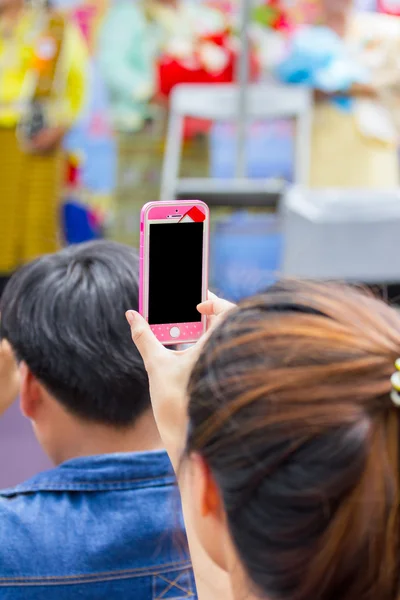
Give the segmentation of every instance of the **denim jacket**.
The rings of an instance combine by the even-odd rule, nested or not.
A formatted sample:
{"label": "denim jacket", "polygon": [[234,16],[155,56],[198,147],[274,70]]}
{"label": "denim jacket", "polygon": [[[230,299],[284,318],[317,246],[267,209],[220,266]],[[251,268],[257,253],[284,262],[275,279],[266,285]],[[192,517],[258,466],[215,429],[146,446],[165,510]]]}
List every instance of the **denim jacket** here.
{"label": "denim jacket", "polygon": [[38,599],[43,600],[91,599],[174,600],[196,598],[193,576],[188,556],[175,481],[167,455],[162,452],[108,455],[73,459],[14,488],[0,492],[0,600]]}

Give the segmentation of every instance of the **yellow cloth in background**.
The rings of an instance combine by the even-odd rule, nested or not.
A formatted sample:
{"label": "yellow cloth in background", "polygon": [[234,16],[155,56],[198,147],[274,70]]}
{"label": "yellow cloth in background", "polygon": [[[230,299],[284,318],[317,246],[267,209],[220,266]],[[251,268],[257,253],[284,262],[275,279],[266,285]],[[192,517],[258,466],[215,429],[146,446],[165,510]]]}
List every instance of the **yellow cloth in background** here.
{"label": "yellow cloth in background", "polygon": [[[24,96],[24,83],[31,68],[37,42],[42,32],[38,26],[37,12],[25,10],[11,36],[2,33],[0,21],[0,275],[7,275],[21,265],[42,254],[55,251],[59,247],[60,199],[64,162],[61,148],[44,155],[25,153],[19,146],[16,135],[16,128],[21,115],[21,100],[28,100]],[[50,98],[50,125],[69,127],[78,118],[85,99],[88,61],[88,52],[79,31],[74,25],[67,23],[60,57],[62,73],[61,80],[63,85],[56,89]]]}
{"label": "yellow cloth in background", "polygon": [[0,275],[6,275],[22,264],[44,253],[56,251],[59,245],[59,208],[60,184],[62,180],[62,172],[63,158],[61,150],[48,155],[35,155],[22,152],[13,129],[0,128]]}
{"label": "yellow cloth in background", "polygon": [[[376,137],[362,134],[374,124],[373,131],[379,132],[379,112],[369,116],[375,122],[363,123],[369,127],[362,127],[357,101],[352,113],[342,110],[328,102],[317,103],[314,109],[314,117],[311,150],[310,183],[311,187],[328,187],[389,189],[397,188],[400,184],[398,150],[395,142],[390,143]],[[396,101],[396,90],[400,88],[399,54],[400,48],[400,20],[390,16],[356,11],[351,21],[345,41],[351,56],[371,72],[372,81],[381,96],[381,105],[389,110],[389,116],[400,124],[400,100]],[[394,127],[394,141],[397,132]]]}
{"label": "yellow cloth in background", "polygon": [[330,103],[323,103],[315,105],[311,145],[310,186],[316,188],[322,188],[327,187],[393,189],[399,185],[399,163],[397,150],[394,146],[362,136],[359,131],[354,115],[341,111]]}
{"label": "yellow cloth in background", "polygon": [[[17,105],[23,95],[23,88],[27,73],[31,67],[36,42],[40,33],[32,34],[37,24],[37,14],[33,11],[26,10],[21,17],[11,38],[4,37],[0,30],[0,126],[13,127],[17,124],[20,114]],[[57,124],[69,126],[76,120],[83,106],[85,98],[88,62],[88,52],[84,41],[77,27],[67,22],[61,58],[65,81],[65,87],[62,91],[62,101],[56,104],[59,111]]]}

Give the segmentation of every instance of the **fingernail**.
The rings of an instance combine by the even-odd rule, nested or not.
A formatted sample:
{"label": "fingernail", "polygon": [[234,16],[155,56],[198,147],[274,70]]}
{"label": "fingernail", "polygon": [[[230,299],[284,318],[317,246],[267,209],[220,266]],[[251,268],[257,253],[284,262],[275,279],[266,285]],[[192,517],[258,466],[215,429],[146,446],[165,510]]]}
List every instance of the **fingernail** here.
{"label": "fingernail", "polygon": [[126,312],[126,318],[130,326],[132,326],[134,322],[136,316],[136,312],[132,310],[130,310]]}

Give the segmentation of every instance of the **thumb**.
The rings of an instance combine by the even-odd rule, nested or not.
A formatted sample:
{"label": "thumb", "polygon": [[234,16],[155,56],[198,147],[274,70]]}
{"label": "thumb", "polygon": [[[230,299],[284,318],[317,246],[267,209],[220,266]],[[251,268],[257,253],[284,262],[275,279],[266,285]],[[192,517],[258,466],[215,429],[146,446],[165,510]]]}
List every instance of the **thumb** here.
{"label": "thumb", "polygon": [[137,311],[129,310],[126,314],[127,320],[131,328],[132,339],[141,355],[147,370],[147,367],[151,359],[154,359],[154,356],[159,354],[165,351],[165,349],[152,332],[147,322]]}

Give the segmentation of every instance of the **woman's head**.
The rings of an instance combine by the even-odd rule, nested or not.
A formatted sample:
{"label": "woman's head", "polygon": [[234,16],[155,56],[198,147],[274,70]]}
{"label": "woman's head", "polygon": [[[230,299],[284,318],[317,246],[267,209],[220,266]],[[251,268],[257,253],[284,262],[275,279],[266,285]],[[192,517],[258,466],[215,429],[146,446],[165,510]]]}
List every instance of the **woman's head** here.
{"label": "woman's head", "polygon": [[197,457],[197,490],[201,496],[201,513],[212,520],[198,518],[200,535],[208,550],[213,545],[214,556],[221,561],[227,560],[225,549],[210,541],[209,525],[228,529],[232,545],[254,594],[276,600],[391,600],[397,599],[399,564],[399,410],[390,399],[390,377],[400,353],[400,314],[380,301],[355,289],[330,285],[288,282],[244,303],[230,314],[209,339],[192,374],[190,385],[188,454]]}

